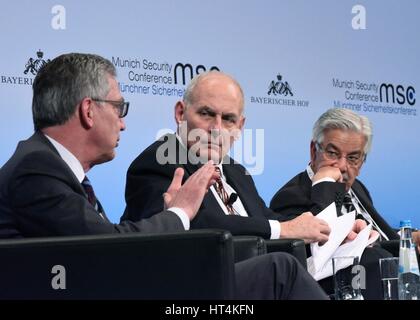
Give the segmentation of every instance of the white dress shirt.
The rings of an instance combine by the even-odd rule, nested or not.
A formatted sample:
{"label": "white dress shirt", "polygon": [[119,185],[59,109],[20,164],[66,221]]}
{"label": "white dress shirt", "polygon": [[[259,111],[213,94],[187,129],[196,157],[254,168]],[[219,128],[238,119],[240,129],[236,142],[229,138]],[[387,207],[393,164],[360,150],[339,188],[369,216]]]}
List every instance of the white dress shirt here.
{"label": "white dress shirt", "polygon": [[[281,225],[279,221],[275,220],[268,220],[270,227],[271,232],[270,235],[270,239],[279,239],[281,232]],[[232,204],[232,206],[235,214],[245,217],[248,217],[248,214],[238,194],[237,200]],[[237,193],[232,186],[228,184],[225,177],[223,173],[223,165],[218,165],[220,170],[221,178],[223,186],[227,193],[229,197],[233,193]],[[211,186],[210,189],[218,203],[221,208],[226,215],[229,215],[229,213],[226,206],[216,191],[214,186]],[[182,146],[187,149],[180,136],[176,132],[176,137],[181,145]]]}
{"label": "white dress shirt", "polygon": [[[279,221],[275,220],[268,220],[270,225],[271,232],[270,239],[279,239],[281,231],[281,226]],[[238,196],[236,200],[232,205],[234,213],[244,217],[248,217],[248,214],[239,196]],[[228,184],[225,177],[223,173],[223,165],[217,165],[220,170],[222,184],[228,195],[230,197],[233,192],[237,194],[233,187]],[[226,215],[229,215],[227,208],[218,194],[213,184],[210,188],[212,192],[218,203]]]}

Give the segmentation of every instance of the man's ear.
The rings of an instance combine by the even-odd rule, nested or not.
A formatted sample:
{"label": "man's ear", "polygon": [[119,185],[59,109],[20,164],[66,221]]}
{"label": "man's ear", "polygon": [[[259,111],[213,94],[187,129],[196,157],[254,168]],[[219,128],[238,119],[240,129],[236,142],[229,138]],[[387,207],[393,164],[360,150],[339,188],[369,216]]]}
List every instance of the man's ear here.
{"label": "man's ear", "polygon": [[245,124],[246,119],[245,116],[241,116],[241,118],[239,124],[239,129],[242,131]]}
{"label": "man's ear", "polygon": [[311,141],[310,146],[310,153],[311,163],[313,164],[315,162],[316,154],[316,146],[314,141]]}
{"label": "man's ear", "polygon": [[175,120],[178,126],[181,122],[184,121],[185,115],[186,106],[184,102],[182,101],[178,101],[175,106],[174,111]]}
{"label": "man's ear", "polygon": [[88,98],[84,98],[79,104],[78,108],[79,112],[80,121],[83,127],[87,129],[89,129],[93,127],[94,123],[93,119],[94,111],[94,103],[92,99]]}

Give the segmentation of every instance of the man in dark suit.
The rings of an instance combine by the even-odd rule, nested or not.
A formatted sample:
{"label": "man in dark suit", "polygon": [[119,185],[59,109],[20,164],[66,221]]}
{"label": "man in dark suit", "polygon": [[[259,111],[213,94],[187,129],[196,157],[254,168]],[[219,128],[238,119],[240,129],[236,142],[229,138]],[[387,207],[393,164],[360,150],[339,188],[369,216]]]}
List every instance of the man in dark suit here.
{"label": "man in dark suit", "polygon": [[307,212],[301,215],[295,220],[284,222],[268,208],[258,194],[252,178],[240,164],[236,163],[226,154],[242,130],[245,120],[243,113],[244,99],[241,87],[233,78],[221,72],[211,71],[196,76],[187,87],[183,100],[176,103],[175,110],[175,117],[178,127],[177,134],[166,135],[150,146],[137,157],[130,166],[127,174],[126,195],[127,206],[122,219],[136,220],[149,217],[163,209],[161,195],[170,183],[170,178],[178,167],[184,168],[187,177],[197,171],[203,163],[214,160],[220,173],[220,179],[209,191],[205,197],[198,213],[191,223],[191,228],[218,228],[227,229],[235,235],[256,235],[267,239],[288,238],[302,238],[309,242],[328,240],[329,227],[323,220],[315,218],[311,213]]}
{"label": "man in dark suit", "polygon": [[371,124],[367,118],[359,115],[347,109],[329,109],[317,121],[314,126],[310,150],[311,161],[305,170],[293,178],[280,189],[271,200],[270,207],[288,219],[293,219],[299,214],[300,210],[309,210],[316,215],[334,201],[336,204],[339,216],[355,209],[359,218],[373,224],[374,228],[384,240],[399,239],[398,235],[386,222],[375,209],[370,195],[366,187],[357,179],[371,146],[372,134]]}
{"label": "man in dark suit", "polygon": [[115,69],[109,61],[94,55],[71,54],[60,56],[43,68],[34,80],[33,113],[35,132],[28,140],[20,142],[14,154],[0,170],[0,237],[5,238],[135,232],[157,232],[181,230],[189,226],[189,220],[194,217],[209,183],[213,182],[212,177],[215,170],[209,166],[199,173],[196,178],[181,187],[181,171],[174,176],[173,183],[167,192],[166,205],[171,209],[158,212],[153,218],[137,222],[126,221],[120,224],[113,224],[108,220],[102,207],[96,199],[85,173],[95,165],[112,160],[120,137],[120,131],[125,129],[124,117],[128,111],[128,103],[121,97],[115,77]]}
{"label": "man in dark suit", "polygon": [[[159,211],[152,217],[135,222],[130,221],[114,224],[108,220],[102,207],[96,198],[91,185],[85,174],[93,166],[113,159],[121,131],[125,129],[124,117],[128,111],[128,102],[123,101],[116,79],[116,70],[110,61],[96,55],[72,53],[59,56],[44,66],[38,73],[33,84],[33,118],[36,133],[27,140],[20,142],[14,154],[0,170],[0,238],[38,237],[136,232],[159,232],[189,230],[189,220],[194,218],[205,193],[218,176],[211,161],[199,169],[182,185],[183,169],[178,169],[174,172],[172,181],[160,199],[167,209]],[[236,285],[236,297],[244,299],[325,299],[326,295],[294,258],[285,254],[271,254],[243,261],[235,265]]]}
{"label": "man in dark suit", "polygon": [[[315,123],[310,148],[310,162],[306,169],[293,178],[278,191],[271,200],[270,207],[285,218],[294,220],[299,213],[308,210],[316,215],[330,204],[335,201],[338,216],[356,210],[357,218],[354,230],[349,234],[348,239],[354,239],[357,233],[369,223],[373,225],[373,233],[378,233],[383,240],[399,239],[398,235],[380,215],[374,207],[371,197],[366,187],[356,178],[359,174],[371,146],[372,140],[372,130],[370,122],[366,117],[359,115],[347,109],[333,109],[326,110]],[[382,298],[381,288],[375,285],[380,283],[378,264],[378,258],[389,256],[389,253],[379,248],[367,248],[362,256],[361,262],[367,269],[367,288],[372,289],[365,293],[365,298]]]}

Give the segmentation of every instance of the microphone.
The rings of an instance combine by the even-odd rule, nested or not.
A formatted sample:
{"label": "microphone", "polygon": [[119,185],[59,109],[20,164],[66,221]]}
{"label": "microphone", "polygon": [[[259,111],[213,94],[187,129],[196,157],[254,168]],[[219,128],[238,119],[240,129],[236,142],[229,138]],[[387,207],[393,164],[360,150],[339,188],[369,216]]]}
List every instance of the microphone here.
{"label": "microphone", "polygon": [[238,196],[236,193],[231,193],[231,194],[228,200],[227,201],[226,205],[229,206],[233,205],[233,203],[237,200]]}

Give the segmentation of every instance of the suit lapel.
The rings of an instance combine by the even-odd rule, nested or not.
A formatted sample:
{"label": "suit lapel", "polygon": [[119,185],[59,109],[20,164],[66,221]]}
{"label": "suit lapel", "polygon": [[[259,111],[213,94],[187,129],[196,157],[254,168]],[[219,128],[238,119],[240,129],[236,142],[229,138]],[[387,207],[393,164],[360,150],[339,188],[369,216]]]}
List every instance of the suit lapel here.
{"label": "suit lapel", "polygon": [[[61,171],[62,174],[65,174],[68,182],[72,185],[76,192],[83,195],[87,198],[87,195],[81,184],[73,172],[62,158],[56,149],[53,145],[43,133],[39,132],[35,132],[30,139],[32,145],[32,143],[36,144],[40,144],[44,147],[48,148],[58,159],[56,160],[60,161],[65,170]],[[105,212],[102,208],[102,211],[105,215]]]}
{"label": "suit lapel", "polygon": [[228,183],[236,192],[244,207],[246,211],[249,216],[253,216],[253,212],[256,212],[254,208],[253,203],[248,201],[248,195],[252,193],[244,187],[249,184],[244,183],[245,177],[246,172],[241,170],[246,170],[240,166],[235,166],[233,159],[229,158],[228,162],[233,164],[223,164],[223,170],[224,174]]}
{"label": "suit lapel", "polygon": [[352,188],[362,204],[368,212],[369,214],[383,232],[387,235],[390,240],[399,238],[395,231],[392,228],[381,216],[376,210],[373,205],[372,201],[371,201],[366,193],[363,189],[362,185],[356,180],[353,185]]}

